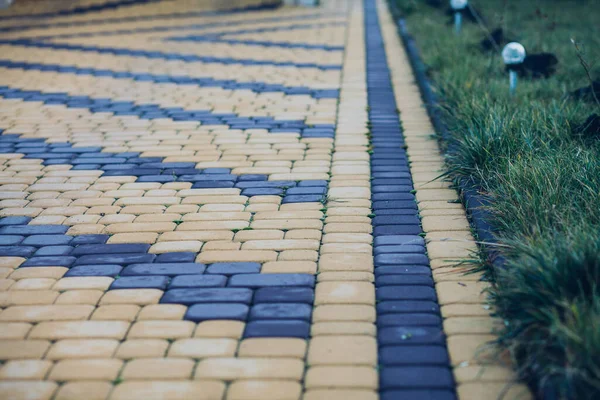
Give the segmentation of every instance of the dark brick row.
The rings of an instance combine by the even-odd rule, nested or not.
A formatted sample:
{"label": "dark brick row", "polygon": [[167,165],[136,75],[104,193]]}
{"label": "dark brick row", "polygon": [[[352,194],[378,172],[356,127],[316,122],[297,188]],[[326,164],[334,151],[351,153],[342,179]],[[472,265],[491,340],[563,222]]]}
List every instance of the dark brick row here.
{"label": "dark brick row", "polygon": [[448,356],[436,294],[426,251],[414,196],[412,183],[388,65],[374,0],[365,0],[365,28],[368,102],[373,152],[371,157],[373,213],[375,274],[381,399],[442,400],[456,400],[453,378]]}

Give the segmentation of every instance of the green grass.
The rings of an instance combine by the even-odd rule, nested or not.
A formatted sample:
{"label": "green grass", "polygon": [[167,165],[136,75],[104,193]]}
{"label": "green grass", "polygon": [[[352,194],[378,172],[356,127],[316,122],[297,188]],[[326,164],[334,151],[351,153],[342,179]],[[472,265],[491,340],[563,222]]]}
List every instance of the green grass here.
{"label": "green grass", "polygon": [[592,113],[600,113],[600,105],[573,100],[566,93],[589,84],[586,72],[580,63],[570,38],[580,43],[594,79],[600,79],[600,9],[594,0],[531,0],[527,1],[475,0],[470,2],[481,11],[491,28],[502,26],[509,36],[519,40],[529,53],[554,52],[559,59],[558,71],[550,79],[530,80],[520,79],[515,97],[508,95],[508,78],[498,53],[482,54],[477,45],[485,32],[477,25],[466,23],[461,35],[457,37],[443,12],[416,0],[391,0],[396,2],[406,15],[409,30],[416,40],[437,92],[443,100],[445,121],[451,133],[452,151],[447,152],[447,166],[455,178],[473,177],[493,200],[490,210],[507,260],[507,267],[500,271],[490,271],[494,284],[491,295],[499,316],[506,321],[499,341],[509,349],[522,376],[537,388],[550,387],[565,399],[600,399],[600,140],[578,137],[572,133],[573,127],[583,122]]}

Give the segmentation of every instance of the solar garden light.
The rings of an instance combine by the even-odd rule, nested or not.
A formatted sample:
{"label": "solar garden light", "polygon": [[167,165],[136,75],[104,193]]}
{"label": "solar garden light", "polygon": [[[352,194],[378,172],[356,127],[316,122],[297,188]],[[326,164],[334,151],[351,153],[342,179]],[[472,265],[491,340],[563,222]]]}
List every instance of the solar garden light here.
{"label": "solar garden light", "polygon": [[465,9],[468,5],[468,0],[450,0],[450,5],[454,12],[455,31],[458,35],[460,33],[462,24],[462,16],[461,11]]}
{"label": "solar garden light", "polygon": [[502,51],[502,55],[504,62],[506,66],[509,71],[509,86],[510,94],[513,95],[516,89],[517,83],[517,68],[524,62],[526,55],[526,51],[523,45],[519,43],[515,42],[511,42],[504,47]]}

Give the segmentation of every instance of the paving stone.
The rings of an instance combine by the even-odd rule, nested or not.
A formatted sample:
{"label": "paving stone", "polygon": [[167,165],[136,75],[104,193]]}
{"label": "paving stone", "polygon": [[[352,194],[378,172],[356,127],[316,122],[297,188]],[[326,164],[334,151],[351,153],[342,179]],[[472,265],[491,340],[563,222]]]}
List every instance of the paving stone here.
{"label": "paving stone", "polygon": [[304,359],[306,353],[307,343],[305,340],[294,338],[253,338],[251,339],[246,339],[241,342],[238,352],[238,357],[255,357],[259,358],[264,357],[274,357],[293,358]]}
{"label": "paving stone", "polygon": [[235,380],[240,379],[259,379],[263,378],[274,379],[300,380],[304,371],[304,365],[302,361],[295,359],[289,359],[283,358],[279,359],[249,358],[208,358],[200,361],[196,367],[195,378],[200,379]]}
{"label": "paving stone", "polygon": [[528,400],[533,398],[527,386],[520,384],[511,385],[504,382],[487,382],[485,383],[477,382],[465,383],[457,386],[457,393],[459,398],[472,399],[481,398],[481,396],[489,396],[493,397],[504,396],[507,398],[521,399]]}
{"label": "paving stone", "polygon": [[390,400],[402,398],[408,398],[418,400],[454,400],[457,398],[454,392],[450,390],[426,389],[409,389],[405,390],[390,390],[382,392],[381,399],[384,400]]}
{"label": "paving stone", "polygon": [[383,365],[438,365],[447,366],[449,362],[448,354],[444,346],[416,346],[405,345],[401,346],[388,346],[382,347],[379,351],[379,363]]}
{"label": "paving stone", "polygon": [[266,287],[256,290],[254,296],[254,304],[265,303],[297,303],[312,304],[314,300],[314,292],[311,288],[295,287]]}
{"label": "paving stone", "polygon": [[375,366],[377,363],[377,344],[375,338],[368,336],[319,336],[311,339],[309,346],[307,361],[309,365],[364,365]]}
{"label": "paving stone", "polygon": [[58,387],[57,383],[45,381],[18,381],[6,381],[0,382],[0,393],[7,399],[26,399],[24,398],[35,400],[50,400]]}
{"label": "paving stone", "polygon": [[267,337],[285,337],[308,338],[310,331],[310,325],[308,322],[300,320],[263,320],[259,321],[252,321],[248,322],[244,331],[244,338]]}
{"label": "paving stone", "polygon": [[120,375],[122,379],[126,380],[145,379],[151,380],[156,379],[186,379],[190,377],[194,366],[194,362],[188,359],[168,358],[143,358],[141,359],[134,359],[127,362]]}
{"label": "paving stone", "polygon": [[169,342],[166,340],[152,339],[129,339],[121,343],[113,357],[126,360],[135,358],[137,359],[146,357],[150,358],[161,357],[165,355],[169,346]]}
{"label": "paving stone", "polygon": [[145,289],[123,289],[108,291],[102,297],[100,301],[100,305],[115,304],[124,304],[145,305],[158,303],[163,293],[160,289]]}
{"label": "paving stone", "polygon": [[173,339],[190,337],[195,327],[194,323],[189,321],[157,320],[138,321],[132,325],[127,335],[127,339],[135,339],[139,338],[146,339],[150,338],[155,339]]}
{"label": "paving stone", "polygon": [[245,327],[244,323],[240,321],[220,321],[216,320],[214,321],[206,321],[199,323],[194,333],[194,337],[213,338],[230,338],[237,339],[241,338]]}
{"label": "paving stone", "polygon": [[175,341],[170,347],[168,353],[168,357],[181,357],[198,359],[202,359],[212,357],[232,357],[235,355],[238,343],[233,339],[221,339],[199,338],[192,338],[188,339],[180,339]]}
{"label": "paving stone", "polygon": [[122,267],[118,265],[104,265],[100,264],[98,265],[83,265],[72,267],[64,276],[68,277],[87,276],[103,276],[114,277],[120,274],[122,270]]}
{"label": "paving stone", "polygon": [[209,274],[234,275],[238,274],[253,273],[259,273],[261,268],[261,264],[257,263],[243,263],[217,263],[209,265],[206,271]]}
{"label": "paving stone", "polygon": [[51,360],[71,359],[80,358],[95,358],[99,359],[106,358],[111,358],[115,351],[119,343],[118,341],[106,339],[84,340],[76,340],[69,339],[65,340],[61,340],[54,343],[44,358]]}
{"label": "paving stone", "polygon": [[166,276],[122,276],[114,281],[111,285],[109,289],[111,290],[122,289],[154,289],[165,290],[169,282],[169,278]]}
{"label": "paving stone", "polygon": [[180,276],[176,276],[170,281],[169,285],[169,289],[197,288],[226,287],[227,277],[223,275],[182,275]]}
{"label": "paving stone", "polygon": [[169,276],[193,274],[203,274],[206,268],[205,264],[195,263],[153,263],[151,264],[133,264],[126,267],[121,274],[123,276],[141,276],[148,275]]}
{"label": "paving stone", "polygon": [[68,339],[122,339],[129,328],[129,323],[122,321],[61,321],[59,322],[42,322],[36,325],[31,331],[28,338],[33,339],[47,339],[51,340]]}
{"label": "paving stone", "polygon": [[165,381],[157,380],[146,380],[140,381],[130,380],[116,386],[110,396],[110,400],[130,400],[132,393],[143,398],[151,398],[175,400],[184,400],[192,398],[199,400],[203,400],[222,399],[225,392],[225,383],[212,380],[200,381],[178,380]]}
{"label": "paving stone", "polygon": [[43,380],[52,366],[52,362],[45,360],[13,360],[5,363],[0,369],[0,380]]}
{"label": "paving stone", "polygon": [[229,386],[227,393],[227,400],[296,400],[300,399],[302,391],[301,385],[295,382],[284,381],[258,380],[246,380],[242,381],[236,381]]}
{"label": "paving stone", "polygon": [[378,387],[378,375],[376,370],[372,367],[360,366],[320,366],[309,368],[306,375],[305,382],[305,386],[308,390],[315,389],[340,388],[367,389],[376,390]]}
{"label": "paving stone", "polygon": [[245,304],[233,303],[227,304],[193,304],[188,310],[185,315],[185,319],[197,322],[220,319],[225,320],[238,320],[245,321],[247,317],[249,310],[248,306]]}
{"label": "paving stone", "polygon": [[231,303],[250,304],[252,297],[252,290],[246,288],[210,288],[172,289],[167,291],[161,299],[161,303],[169,303],[189,305],[200,303]]}
{"label": "paving stone", "polygon": [[303,320],[310,321],[312,311],[312,307],[310,305],[299,303],[264,303],[253,306],[249,316],[249,320],[283,320],[287,319],[298,320]]}
{"label": "paving stone", "polygon": [[382,389],[406,388],[409,389],[419,388],[432,389],[453,389],[454,383],[451,371],[447,368],[443,367],[415,366],[408,366],[406,367],[395,367],[385,368],[380,374],[380,385]]}
{"label": "paving stone", "polygon": [[303,399],[306,400],[377,400],[379,397],[376,391],[360,389],[313,389],[306,392]]}
{"label": "paving stone", "polygon": [[279,286],[302,287],[314,287],[314,276],[307,274],[240,274],[238,275],[233,275],[229,280],[228,287],[242,287],[255,288]]}
{"label": "paving stone", "polygon": [[82,382],[69,382],[61,386],[56,395],[55,400],[75,400],[83,398],[90,400],[103,400],[107,398],[113,387],[109,382],[103,382],[84,381]]}
{"label": "paving stone", "polygon": [[75,381],[98,380],[103,380],[110,381],[116,379],[123,364],[122,360],[112,359],[84,359],[80,360],[63,360],[56,363],[52,369],[48,378],[57,381]]}

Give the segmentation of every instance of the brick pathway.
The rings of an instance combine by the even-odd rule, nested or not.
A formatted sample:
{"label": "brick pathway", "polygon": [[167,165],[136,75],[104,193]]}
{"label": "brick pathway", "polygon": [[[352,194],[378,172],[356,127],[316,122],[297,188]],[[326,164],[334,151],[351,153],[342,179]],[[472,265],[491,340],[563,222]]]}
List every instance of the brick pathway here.
{"label": "brick pathway", "polygon": [[[77,7],[36,11],[16,7],[0,15],[0,340],[0,399],[58,399],[361,400],[383,399],[436,400],[494,398],[513,377],[505,366],[479,367],[487,361],[476,357],[477,345],[494,338],[478,275],[464,276],[452,266],[476,249],[464,212],[448,182],[432,182],[444,165],[392,20],[382,0],[326,1],[320,9],[271,8],[266,0],[228,2],[251,10],[216,10],[214,1],[121,1],[81,1]],[[519,386],[510,389],[508,398],[515,398]]]}

